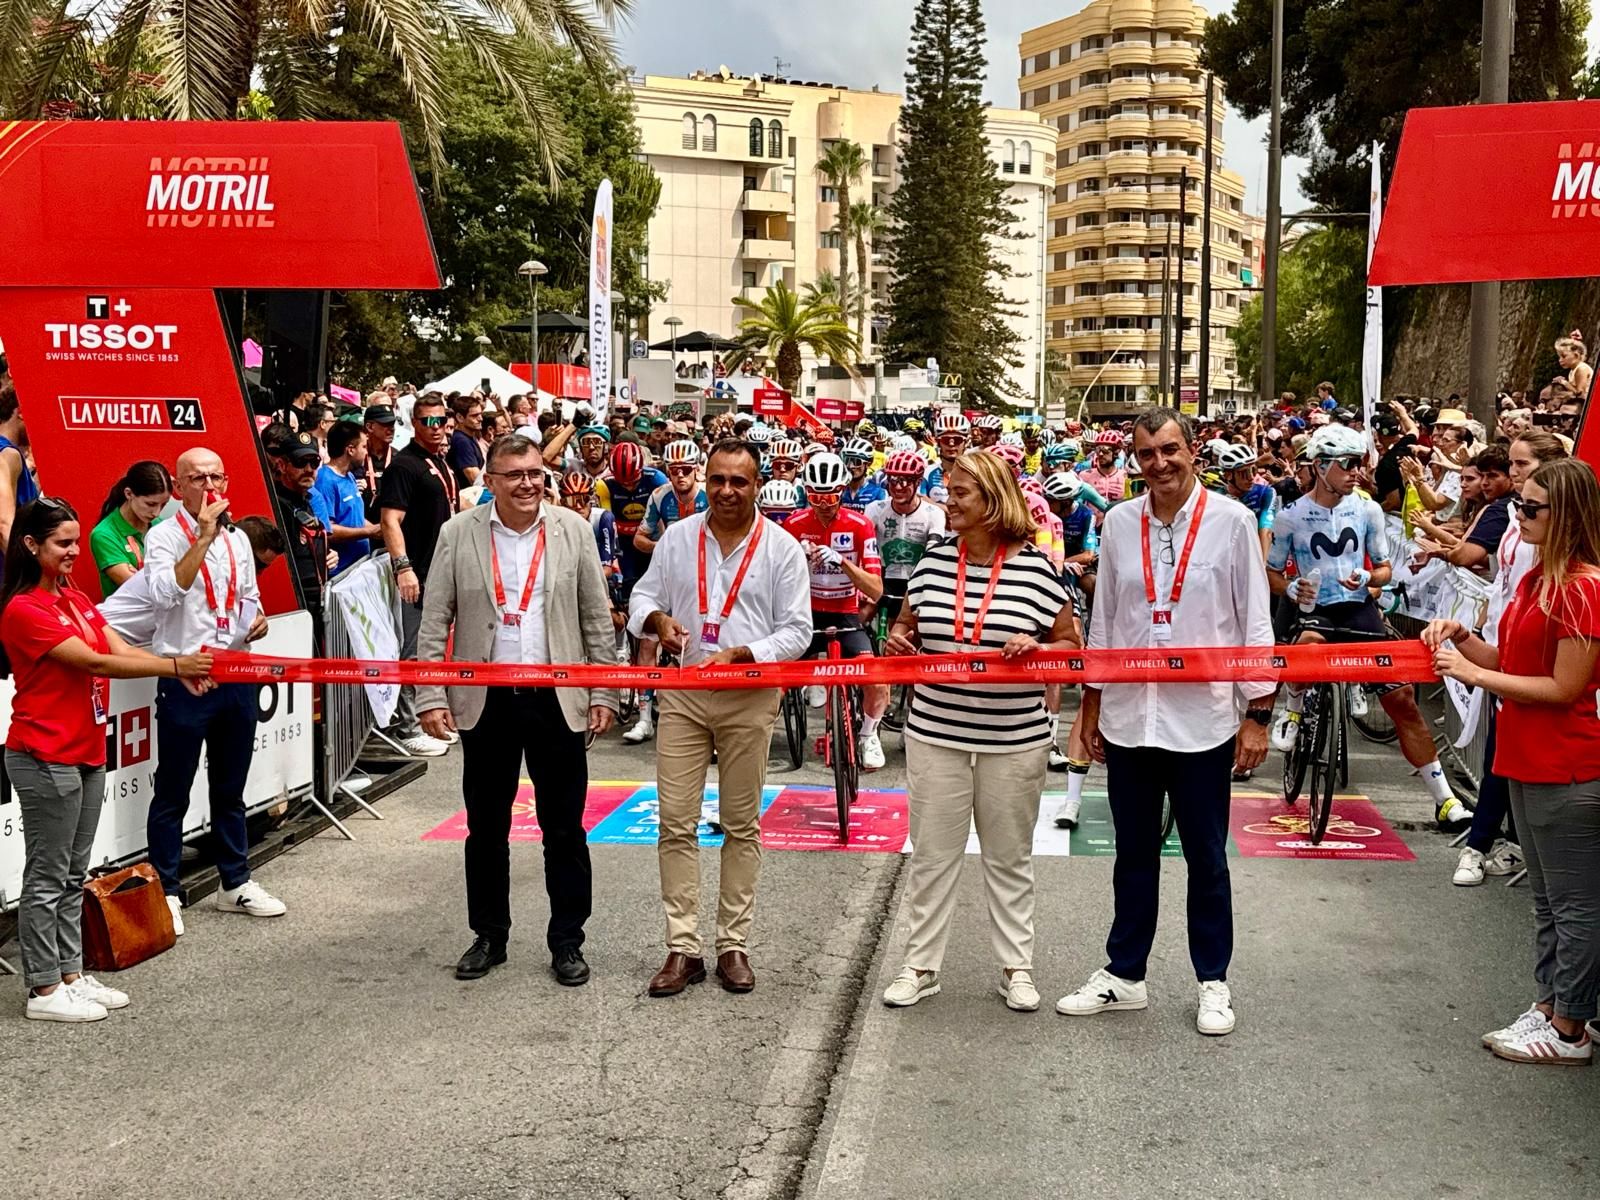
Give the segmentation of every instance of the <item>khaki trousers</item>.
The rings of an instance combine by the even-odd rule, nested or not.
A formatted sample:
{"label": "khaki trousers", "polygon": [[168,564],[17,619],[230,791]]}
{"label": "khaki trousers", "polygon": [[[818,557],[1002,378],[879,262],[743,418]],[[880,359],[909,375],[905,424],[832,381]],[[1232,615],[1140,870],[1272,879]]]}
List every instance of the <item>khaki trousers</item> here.
{"label": "khaki trousers", "polygon": [[659,810],[658,855],[668,950],[696,957],[702,954],[698,928],[700,892],[698,828],[711,754],[716,751],[719,773],[719,811],[725,837],[721,852],[716,952],[746,948],[762,854],[759,819],[771,738],[782,694],[780,689],[732,689],[720,691],[664,690],[656,694],[659,711],[656,733]]}
{"label": "khaki trousers", "polygon": [[1047,748],[1017,752],[975,753],[936,745],[909,735],[905,738],[912,850],[905,901],[910,923],[905,966],[937,972],[943,960],[970,828],[975,822],[988,903],[993,951],[1001,969],[1032,969],[1034,886],[1031,858],[1033,838],[1047,766]]}

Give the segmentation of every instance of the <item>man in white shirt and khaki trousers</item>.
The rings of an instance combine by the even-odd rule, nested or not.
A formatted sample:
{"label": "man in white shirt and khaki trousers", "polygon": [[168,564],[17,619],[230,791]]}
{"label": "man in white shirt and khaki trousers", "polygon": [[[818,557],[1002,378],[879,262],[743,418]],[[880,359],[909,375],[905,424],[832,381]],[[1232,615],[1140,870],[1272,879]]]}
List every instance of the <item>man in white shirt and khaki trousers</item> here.
{"label": "man in white shirt and khaki trousers", "polygon": [[[719,814],[725,837],[721,853],[716,950],[718,980],[730,992],[749,992],[755,985],[746,950],[761,856],[760,802],[781,689],[660,690],[657,736],[658,854],[669,951],[663,967],[648,983],[651,997],[673,996],[707,976],[699,935],[699,823],[708,767],[714,752],[719,770]],[[794,660],[807,651],[812,639],[809,565],[797,539],[756,512],[755,497],[761,481],[759,458],[746,442],[725,441],[712,448],[705,467],[709,509],[670,526],[656,546],[651,565],[631,595],[629,629],[637,636],[655,636],[687,666]]]}
{"label": "man in white shirt and khaki trousers", "polygon": [[[1146,967],[1156,931],[1164,799],[1169,796],[1188,871],[1188,935],[1191,958],[1199,983],[1198,1031],[1213,1036],[1231,1033],[1235,1020],[1226,975],[1233,949],[1231,885],[1226,855],[1232,772],[1257,767],[1265,758],[1275,683],[1146,683],[1086,685],[1081,726],[1094,757],[1107,765],[1109,798],[1116,838],[1114,919],[1107,943],[1108,965],[1056,1005],[1064,1015],[1147,1008]],[[1269,593],[1254,515],[1238,502],[1201,487],[1195,470],[1191,421],[1175,410],[1156,407],[1135,422],[1133,448],[1148,488],[1144,497],[1112,508],[1102,531],[1098,589],[1087,644],[1090,649],[1130,649],[1165,655],[1169,649],[1211,646],[1272,648]]]}

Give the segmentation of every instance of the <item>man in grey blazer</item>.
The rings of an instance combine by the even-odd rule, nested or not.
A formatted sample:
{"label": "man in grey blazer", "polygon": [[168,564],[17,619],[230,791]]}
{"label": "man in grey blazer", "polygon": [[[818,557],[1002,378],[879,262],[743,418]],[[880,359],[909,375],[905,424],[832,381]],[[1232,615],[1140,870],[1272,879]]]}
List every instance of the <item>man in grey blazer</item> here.
{"label": "man in grey blazer", "polygon": [[[591,906],[592,869],[582,820],[587,787],[586,738],[609,730],[618,704],[613,692],[577,688],[459,687],[418,686],[417,705],[421,725],[432,737],[459,729],[463,752],[462,784],[468,819],[465,860],[469,924],[476,938],[457,965],[457,978],[476,980],[504,961],[511,922],[509,830],[523,762],[533,783],[537,819],[541,830],[550,914],[547,936],[555,976],[562,985],[581,986],[591,974],[581,950]],[[493,442],[482,472],[496,499],[450,519],[440,531],[426,589],[417,653],[420,661],[442,661],[452,626],[454,660],[493,663],[615,663],[614,637],[608,595],[590,525],[584,518],[544,499],[543,462],[536,442],[520,433]]]}

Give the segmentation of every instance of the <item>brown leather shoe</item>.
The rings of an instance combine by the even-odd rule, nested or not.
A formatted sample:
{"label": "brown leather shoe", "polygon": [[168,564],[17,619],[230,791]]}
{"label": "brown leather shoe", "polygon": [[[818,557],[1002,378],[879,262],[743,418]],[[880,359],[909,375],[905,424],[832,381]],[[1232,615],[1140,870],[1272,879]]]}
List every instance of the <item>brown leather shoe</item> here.
{"label": "brown leather shoe", "polygon": [[669,953],[661,970],[652,977],[648,985],[648,994],[652,997],[665,997],[675,995],[683,991],[688,985],[703,982],[707,976],[703,957],[691,957],[679,952],[674,951]]}
{"label": "brown leather shoe", "polygon": [[724,989],[736,993],[748,993],[755,987],[755,978],[745,951],[733,949],[722,952],[718,957],[716,974]]}

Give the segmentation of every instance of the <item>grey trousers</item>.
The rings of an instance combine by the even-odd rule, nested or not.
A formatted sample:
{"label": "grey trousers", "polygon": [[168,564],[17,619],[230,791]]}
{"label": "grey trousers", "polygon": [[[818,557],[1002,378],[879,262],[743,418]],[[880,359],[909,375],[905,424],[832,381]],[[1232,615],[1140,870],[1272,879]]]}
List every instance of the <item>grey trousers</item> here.
{"label": "grey trousers", "polygon": [[42,762],[27,753],[6,749],[5,767],[18,799],[23,822],[25,862],[18,919],[20,949],[26,984],[30,989],[60,984],[64,975],[82,973],[82,907],[83,887],[104,797],[106,773],[104,767],[93,768]]}
{"label": "grey trousers", "polygon": [[1536,970],[1540,1001],[1553,1003],[1555,1014],[1573,1020],[1595,1019],[1600,991],[1600,780],[1561,785],[1510,782],[1511,806],[1534,898]]}
{"label": "grey trousers", "polygon": [[[415,701],[415,688],[411,685],[401,685],[391,729],[399,738],[408,738],[421,732]],[[414,605],[401,600],[402,637],[400,655],[400,660],[415,660],[419,633],[423,610],[421,595]]]}

